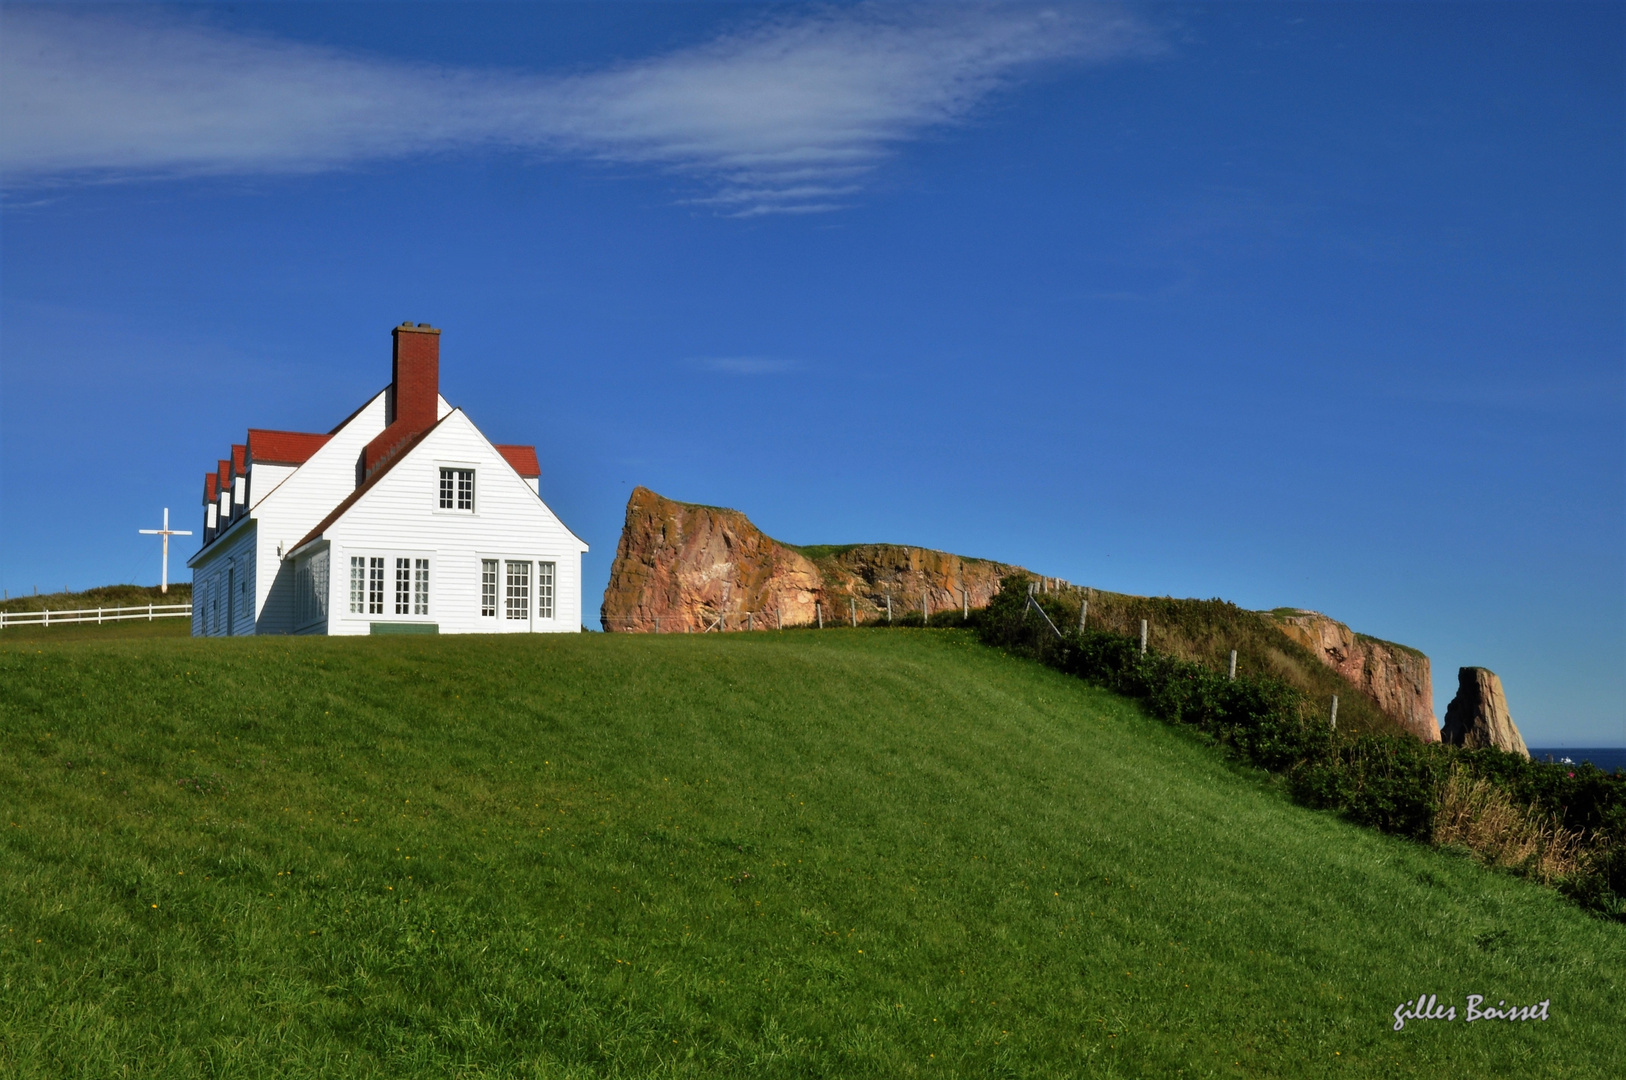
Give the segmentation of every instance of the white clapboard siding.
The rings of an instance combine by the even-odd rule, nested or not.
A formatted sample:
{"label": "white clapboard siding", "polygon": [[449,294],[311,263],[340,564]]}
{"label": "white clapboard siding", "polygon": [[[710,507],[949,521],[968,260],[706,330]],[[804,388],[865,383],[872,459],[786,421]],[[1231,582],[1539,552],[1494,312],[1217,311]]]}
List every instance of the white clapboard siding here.
{"label": "white clapboard siding", "polygon": [[[358,500],[323,535],[331,550],[328,634],[369,634],[373,622],[434,623],[442,633],[495,632],[579,632],[581,625],[581,557],[587,546],[569,531],[525,479],[520,477],[461,411],[454,410]],[[481,560],[485,558],[555,563],[554,612],[552,619],[537,619],[535,568],[531,575],[529,620],[505,619],[501,598],[497,618],[481,617]],[[397,614],[394,606],[395,558],[430,559],[430,610],[427,615]],[[350,612],[350,559],[385,557],[385,613]],[[476,474],[475,511],[439,510],[439,471],[441,467],[473,468]]]}
{"label": "white clapboard siding", "polygon": [[[381,391],[345,422],[339,430],[300,467],[250,465],[250,507],[245,521],[242,510],[236,511],[231,529],[193,558],[194,580],[211,579],[224,572],[213,567],[238,541],[237,530],[253,528],[256,534],[254,598],[255,627],[247,632],[289,633],[292,619],[292,574],[281,557],[356,487],[357,463],[365,446],[385,428],[385,392]],[[206,634],[224,633],[224,627],[216,630],[211,620],[194,615],[194,627],[207,626]]]}
{"label": "white clapboard siding", "polygon": [[248,468],[248,497],[250,509],[257,508],[272,491],[298,470],[299,466],[250,461]]}
{"label": "white clapboard siding", "polygon": [[265,556],[257,584],[262,633],[284,634],[293,632],[293,572],[282,557],[356,488],[358,463],[367,444],[385,429],[386,392],[380,391],[301,466],[264,496],[253,512],[260,522],[261,547]]}
{"label": "white clapboard siding", "polygon": [[253,589],[257,562],[256,523],[248,518],[231,533],[217,540],[210,550],[211,556],[207,563],[194,566],[193,634],[199,636],[251,635],[256,632],[256,609]]}
{"label": "white clapboard siding", "polygon": [[[385,429],[387,389],[378,393],[334,433],[331,439],[289,475],[280,477],[257,498],[253,514],[260,522],[260,571],[256,583],[260,633],[294,633],[294,566],[283,557],[357,487],[358,465],[366,445]],[[451,413],[451,405],[437,395],[437,417]]]}

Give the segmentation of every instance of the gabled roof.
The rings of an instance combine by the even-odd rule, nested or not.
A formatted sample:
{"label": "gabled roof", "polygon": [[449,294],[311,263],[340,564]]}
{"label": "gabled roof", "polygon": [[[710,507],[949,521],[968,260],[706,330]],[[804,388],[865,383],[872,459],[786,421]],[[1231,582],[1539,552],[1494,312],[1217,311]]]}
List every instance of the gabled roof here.
{"label": "gabled roof", "polygon": [[328,432],[329,436],[335,435],[341,430],[377,399],[379,395],[387,393],[391,387],[387,386],[369,397],[349,415]]}
{"label": "gabled roof", "polygon": [[223,492],[231,488],[230,473],[230,461],[220,458],[217,462],[217,491]]}
{"label": "gabled roof", "polygon": [[411,437],[311,530],[288,550],[295,551],[318,538],[352,506],[396,466],[431,433],[445,421],[443,417],[433,425]]}
{"label": "gabled roof", "polygon": [[218,476],[216,472],[205,473],[204,496],[203,503],[208,504],[215,502],[217,491]]}
{"label": "gabled roof", "polygon": [[233,444],[231,448],[232,476],[244,475],[246,471],[246,464],[247,446],[243,444]]}
{"label": "gabled roof", "polygon": [[332,438],[332,434],[323,434],[262,429],[248,429],[248,458],[251,463],[295,466],[304,464],[312,455]]}
{"label": "gabled roof", "polygon": [[540,478],[540,468],[535,447],[528,445],[494,444],[495,449],[522,478]]}

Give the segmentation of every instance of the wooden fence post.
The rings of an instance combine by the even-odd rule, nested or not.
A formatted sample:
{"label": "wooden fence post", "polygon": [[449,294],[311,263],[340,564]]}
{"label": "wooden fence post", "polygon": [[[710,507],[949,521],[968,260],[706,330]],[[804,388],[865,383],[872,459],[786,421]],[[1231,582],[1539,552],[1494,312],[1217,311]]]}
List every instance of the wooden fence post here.
{"label": "wooden fence post", "polygon": [[656,615],[654,619],[655,629],[655,633],[659,634],[661,632],[660,621],[660,617]]}
{"label": "wooden fence post", "polygon": [[855,597],[849,596],[851,622],[852,628],[856,628],[856,602]]}
{"label": "wooden fence post", "polygon": [[1336,731],[1336,726],[1338,706],[1338,695],[1332,695],[1330,719],[1331,730]]}
{"label": "wooden fence post", "polygon": [[1230,651],[1229,662],[1229,679],[1233,681],[1236,677],[1237,661],[1237,650],[1234,649]]}
{"label": "wooden fence post", "polygon": [[1089,602],[1087,598],[1081,601],[1081,610],[1079,624],[1079,630],[1082,634],[1086,627]]}
{"label": "wooden fence post", "polygon": [[782,607],[776,607],[777,628],[782,631],[783,627]]}
{"label": "wooden fence post", "polygon": [[962,612],[964,620],[969,618],[969,607],[968,590],[961,587],[962,599]]}
{"label": "wooden fence post", "polygon": [[892,605],[890,593],[886,593],[886,616],[888,625],[891,625],[892,621]]}
{"label": "wooden fence post", "polygon": [[1147,651],[1148,631],[1148,620],[1142,619],[1140,623],[1140,653],[1143,657]]}
{"label": "wooden fence post", "polygon": [[754,631],[754,612],[747,611],[747,617],[748,623],[747,627],[748,631]]}
{"label": "wooden fence post", "polygon": [[823,628],[822,603],[816,602],[816,613],[818,621],[818,628],[822,630]]}
{"label": "wooden fence post", "polygon": [[929,624],[929,593],[923,589],[922,599],[923,628]]}

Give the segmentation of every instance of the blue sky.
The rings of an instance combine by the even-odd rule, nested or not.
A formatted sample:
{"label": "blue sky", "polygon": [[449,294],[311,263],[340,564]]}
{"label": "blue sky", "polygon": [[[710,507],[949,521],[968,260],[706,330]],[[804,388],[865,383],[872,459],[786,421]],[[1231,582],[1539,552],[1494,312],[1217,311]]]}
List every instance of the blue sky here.
{"label": "blue sky", "polygon": [[1021,6],[238,4],[194,7],[4,6],[0,15],[0,586],[15,592],[157,578],[157,544],[136,534],[166,507],[195,528],[202,473],[250,426],[325,431],[388,381],[389,328],[407,318],[443,327],[443,391],[496,441],[537,443],[549,502],[588,543],[588,596],[603,589],[630,487],[737,508],[788,542],[896,541],[992,557],[1112,590],[1309,607],[1431,654],[1440,713],[1464,663],[1496,669],[1531,745],[1626,745],[1625,7],[1612,4]]}

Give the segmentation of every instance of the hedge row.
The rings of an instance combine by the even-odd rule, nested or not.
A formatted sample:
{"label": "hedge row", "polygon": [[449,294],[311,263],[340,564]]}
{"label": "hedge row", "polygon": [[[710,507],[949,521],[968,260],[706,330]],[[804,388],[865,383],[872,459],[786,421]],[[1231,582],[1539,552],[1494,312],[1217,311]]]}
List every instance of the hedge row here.
{"label": "hedge row", "polygon": [[1150,650],[1142,655],[1138,640],[1108,631],[1057,630],[1060,605],[1029,592],[1029,579],[1017,574],[1004,580],[1000,593],[970,621],[984,642],[1039,661],[1120,694],[1139,699],[1153,717],[1195,728],[1237,756],[1283,777],[1293,798],[1306,806],[1337,810],[1355,822],[1420,841],[1431,838],[1442,783],[1456,770],[1490,782],[1513,802],[1554,816],[1565,828],[1581,834],[1586,850],[1585,869],[1560,882],[1558,887],[1591,911],[1626,922],[1626,774],[1541,762],[1493,749],[1467,750],[1407,737],[1341,734],[1332,730],[1321,704],[1276,679],[1243,676],[1234,680],[1205,666]]}

